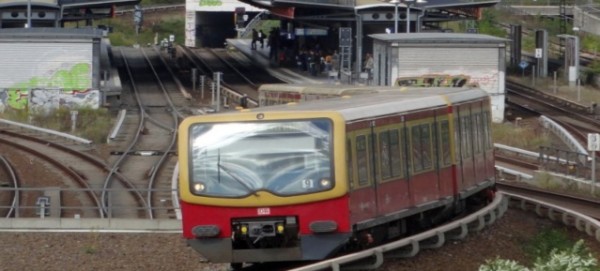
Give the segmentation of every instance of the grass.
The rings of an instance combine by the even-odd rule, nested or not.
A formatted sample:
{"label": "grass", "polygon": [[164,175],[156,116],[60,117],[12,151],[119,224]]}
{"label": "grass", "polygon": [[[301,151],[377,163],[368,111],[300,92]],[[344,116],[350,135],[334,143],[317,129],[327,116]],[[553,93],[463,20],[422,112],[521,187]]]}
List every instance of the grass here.
{"label": "grass", "polygon": [[91,140],[95,143],[104,143],[113,124],[111,113],[105,108],[96,109],[86,108],[82,108],[78,109],[77,120],[75,126],[75,130],[72,131],[71,110],[66,108],[61,108],[46,113],[38,112],[29,113],[25,110],[20,110],[8,109],[0,114],[0,118],[7,119],[40,127],[57,131],[68,133]]}
{"label": "grass", "polygon": [[494,123],[492,127],[492,134],[494,142],[519,148],[534,151],[539,151],[539,146],[550,146],[551,142],[551,138],[545,133],[540,134],[539,131],[536,131],[526,126],[521,126],[511,123],[506,122],[504,123]]}

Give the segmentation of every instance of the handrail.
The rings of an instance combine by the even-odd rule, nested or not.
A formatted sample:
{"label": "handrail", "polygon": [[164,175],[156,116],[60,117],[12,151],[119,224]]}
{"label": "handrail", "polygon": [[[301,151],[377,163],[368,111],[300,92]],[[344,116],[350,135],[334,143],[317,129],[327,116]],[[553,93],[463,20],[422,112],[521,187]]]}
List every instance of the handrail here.
{"label": "handrail", "polygon": [[21,123],[3,119],[0,119],[0,123],[3,123],[7,125],[17,126],[23,128],[36,131],[54,135],[57,136],[62,137],[78,142],[85,144],[90,144],[93,142],[90,140],[68,134],[48,129],[38,127],[31,125]]}
{"label": "handrail", "polygon": [[[491,224],[498,218],[504,214],[508,207],[508,202],[501,192],[495,196],[494,201],[487,206],[477,212],[458,220],[425,232],[387,244],[370,249],[350,254],[294,269],[290,271],[307,271],[328,269],[329,268],[335,271],[339,271],[342,264],[349,264],[372,257],[376,257],[376,262],[371,267],[376,267],[381,264],[385,253],[392,253],[397,257],[411,257],[417,254],[421,248],[436,248],[442,246],[447,239],[463,239],[469,231],[478,231]],[[408,252],[399,249],[410,247]]]}

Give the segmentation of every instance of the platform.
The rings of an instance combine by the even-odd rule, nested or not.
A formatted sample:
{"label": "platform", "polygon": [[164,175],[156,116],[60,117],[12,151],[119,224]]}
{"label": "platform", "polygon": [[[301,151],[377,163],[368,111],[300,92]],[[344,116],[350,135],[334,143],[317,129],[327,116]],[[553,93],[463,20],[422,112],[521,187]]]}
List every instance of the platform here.
{"label": "platform", "polygon": [[269,58],[270,48],[265,45],[264,48],[260,48],[259,44],[255,50],[251,49],[251,39],[228,39],[227,44],[241,52],[249,58],[265,68],[273,76],[285,82],[293,84],[299,84],[303,83],[310,84],[340,84],[340,82],[333,77],[330,78],[327,73],[323,72],[314,77],[305,72],[301,71],[295,68],[279,67],[273,64],[271,64]]}

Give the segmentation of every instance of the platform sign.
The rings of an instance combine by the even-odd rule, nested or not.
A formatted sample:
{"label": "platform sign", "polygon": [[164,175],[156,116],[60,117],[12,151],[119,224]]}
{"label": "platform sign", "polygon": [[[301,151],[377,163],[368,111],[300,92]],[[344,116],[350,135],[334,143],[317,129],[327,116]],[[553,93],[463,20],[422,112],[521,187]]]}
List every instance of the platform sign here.
{"label": "platform sign", "polygon": [[527,67],[528,67],[529,63],[527,61],[523,60],[519,63],[519,66],[522,70],[522,77],[524,77],[524,72]]}
{"label": "platform sign", "polygon": [[529,65],[529,63],[528,62],[523,60],[523,61],[520,62],[519,65],[521,69],[524,69],[528,67]]}
{"label": "platform sign", "polygon": [[587,135],[588,139],[588,151],[600,151],[600,134],[598,133],[590,133]]}

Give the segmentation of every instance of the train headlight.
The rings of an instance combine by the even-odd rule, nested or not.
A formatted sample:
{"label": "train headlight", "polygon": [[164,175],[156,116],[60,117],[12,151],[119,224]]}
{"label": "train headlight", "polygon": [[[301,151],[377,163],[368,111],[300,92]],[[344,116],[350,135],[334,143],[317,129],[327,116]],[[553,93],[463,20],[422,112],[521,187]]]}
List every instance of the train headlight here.
{"label": "train headlight", "polygon": [[195,193],[199,193],[204,192],[204,191],[206,188],[205,184],[203,183],[197,183],[193,186]]}
{"label": "train headlight", "polygon": [[326,188],[327,188],[331,187],[331,183],[332,184],[330,179],[324,178],[325,179],[321,179],[320,182],[321,187]]}
{"label": "train headlight", "polygon": [[248,232],[248,226],[246,225],[242,225],[240,228],[240,230],[241,234],[246,235]]}
{"label": "train headlight", "polygon": [[276,227],[277,233],[282,234],[284,233],[285,228],[283,224],[277,224]]}

